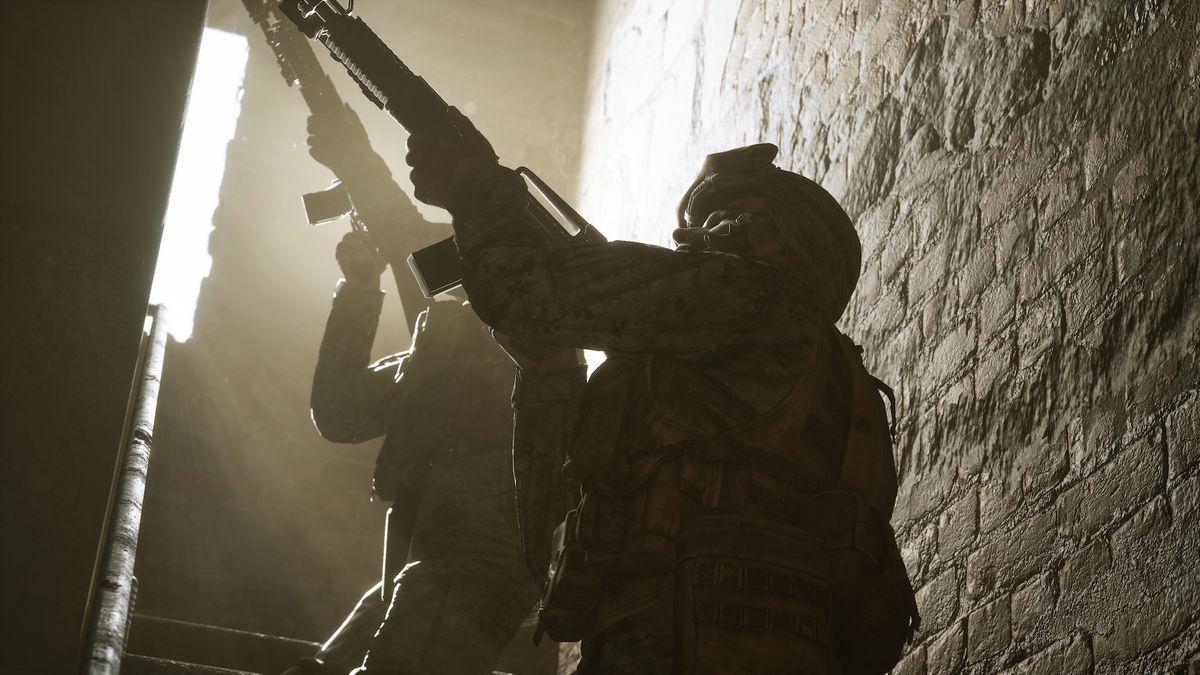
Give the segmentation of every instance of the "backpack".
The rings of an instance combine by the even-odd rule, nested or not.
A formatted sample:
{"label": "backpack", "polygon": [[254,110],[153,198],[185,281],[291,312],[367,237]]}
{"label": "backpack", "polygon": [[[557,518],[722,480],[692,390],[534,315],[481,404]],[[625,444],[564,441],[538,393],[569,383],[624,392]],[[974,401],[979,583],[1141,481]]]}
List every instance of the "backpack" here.
{"label": "backpack", "polygon": [[[840,341],[844,356],[854,375],[854,392],[849,431],[838,482],[838,489],[817,495],[807,510],[806,530],[822,532],[834,558],[832,621],[836,653],[845,675],[882,675],[899,662],[904,645],[921,624],[913,590],[890,522],[898,489],[898,479],[892,450],[895,424],[895,403],[893,390],[866,370],[861,355],[863,350],[842,334]],[[890,418],[883,405],[881,394],[887,397],[893,411]]]}

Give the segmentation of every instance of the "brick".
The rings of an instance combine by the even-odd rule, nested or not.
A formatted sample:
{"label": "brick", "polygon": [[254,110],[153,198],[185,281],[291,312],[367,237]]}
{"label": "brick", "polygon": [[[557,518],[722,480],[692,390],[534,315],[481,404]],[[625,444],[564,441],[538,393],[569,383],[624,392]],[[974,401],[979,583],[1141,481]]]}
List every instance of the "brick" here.
{"label": "brick", "polygon": [[[1119,567],[1110,595],[1105,598],[1105,608],[1111,627],[1094,635],[1094,651],[1097,670],[1118,670],[1133,657],[1164,646],[1190,624],[1194,625],[1196,616],[1200,609],[1200,586],[1196,581],[1195,569],[1200,568],[1200,541],[1194,526],[1173,529],[1164,535],[1142,543],[1138,559],[1115,559],[1114,564]],[[1179,551],[1169,550],[1177,544]],[[1179,559],[1179,553],[1184,553],[1183,560]]]}
{"label": "brick", "polygon": [[883,251],[892,239],[907,239],[910,231],[897,221],[898,200],[893,196],[872,205],[856,218],[856,229],[860,234],[864,259],[881,259]]}
{"label": "brick", "polygon": [[1016,467],[1020,474],[1023,492],[1026,496],[1037,495],[1058,486],[1070,469],[1069,449],[1056,442],[1043,439],[1037,442],[1024,445],[1017,453]]}
{"label": "brick", "polygon": [[967,596],[973,599],[983,598],[996,589],[1014,585],[1045,568],[1052,556],[1056,535],[1053,512],[1041,512],[1022,521],[1009,531],[997,533],[969,556],[967,572]]}
{"label": "brick", "polygon": [[882,278],[885,283],[893,281],[897,275],[903,269],[909,258],[912,248],[911,226],[907,223],[894,229],[890,235],[885,241],[881,258],[881,266]]}
{"label": "brick", "polygon": [[979,299],[980,333],[981,344],[990,342],[1000,330],[1011,324],[1015,319],[1015,309],[1016,290],[1012,280],[1003,275],[998,275],[984,291]]}
{"label": "brick", "polygon": [[1104,592],[1107,574],[1112,565],[1112,557],[1107,540],[1097,538],[1084,548],[1068,558],[1059,573],[1059,587],[1063,596],[1077,597]]}
{"label": "brick", "polygon": [[900,524],[922,520],[939,509],[948,497],[951,481],[944,476],[935,474],[927,474],[918,477],[911,481],[903,481],[900,487],[897,503],[895,523],[899,529]]}
{"label": "brick", "polygon": [[1063,536],[1077,539],[1089,537],[1106,524],[1144,503],[1161,488],[1165,477],[1164,457],[1154,434],[1149,434],[1119,453],[1101,470],[1065,491],[1057,500],[1058,527]]}
{"label": "brick", "polygon": [[[851,303],[863,303],[870,306],[879,295],[882,288],[878,261],[865,261],[859,280]],[[862,311],[860,307],[855,313]]]}
{"label": "brick", "polygon": [[[989,446],[982,442],[974,442],[966,445],[959,453],[958,478],[962,483],[970,483],[978,476],[982,475],[987,467],[985,463]],[[969,387],[971,383],[964,380],[963,385]],[[975,394],[967,389],[966,394]]]}
{"label": "brick", "polygon": [[1043,640],[1051,614],[1055,608],[1056,601],[1055,580],[1051,574],[1041,574],[1013,592],[1011,614],[1013,629],[1013,638],[1016,642],[1037,645]]}
{"label": "brick", "polygon": [[1024,264],[1031,254],[1034,238],[1033,234],[1038,225],[1038,213],[1032,204],[1023,204],[1008,220],[995,224],[998,268],[1005,271],[1005,279],[1017,291],[1019,278],[1016,273],[1020,265]]}
{"label": "brick", "polygon": [[1001,675],[1091,675],[1093,663],[1091,647],[1085,636],[1075,636],[1057,642],[1045,649],[1030,656],[1012,668],[1004,671]]}
{"label": "brick", "polygon": [[932,355],[927,363],[928,367],[925,375],[930,383],[941,383],[960,375],[965,367],[967,358],[975,351],[975,331],[973,325],[968,323],[960,323],[935,345]]}
{"label": "brick", "polygon": [[980,532],[986,534],[1000,526],[1016,513],[1020,505],[1021,495],[1018,487],[1010,484],[1007,480],[995,479],[986,482],[979,488],[979,526]]}
{"label": "brick", "polygon": [[1084,473],[1083,468],[1086,455],[1084,425],[1082,417],[1076,416],[1068,422],[1064,434],[1069,456],[1069,471],[1071,475],[1077,475]]}
{"label": "brick", "polygon": [[1018,30],[1025,21],[1025,2],[1021,0],[1005,0],[999,4],[999,11],[993,14],[988,24],[988,28],[996,35],[1001,37],[1006,36]]}
{"label": "brick", "polygon": [[1085,185],[1085,189],[1092,189],[1100,179],[1108,170],[1113,162],[1121,156],[1125,149],[1128,142],[1126,138],[1108,136],[1095,131],[1089,138],[1086,144],[1083,164]]}
{"label": "brick", "polygon": [[1200,516],[1200,477],[1194,476],[1182,482],[1172,489],[1170,497],[1171,501],[1171,511],[1176,522],[1183,523],[1195,523]]}
{"label": "brick", "polygon": [[[932,339],[938,339],[945,330],[945,326],[954,325],[955,309],[950,303],[947,295],[934,293],[926,298],[921,309],[921,322],[923,334]],[[898,321],[904,318],[899,316]]]}
{"label": "brick", "polygon": [[1112,193],[1115,203],[1119,205],[1137,202],[1144,198],[1150,189],[1152,178],[1147,156],[1144,152],[1139,152],[1125,161],[1117,171],[1112,183]]}
{"label": "brick", "polygon": [[1009,380],[1015,364],[1016,349],[1015,344],[1015,331],[1009,328],[1002,337],[991,341],[985,346],[981,344],[977,364],[974,370],[976,397],[982,398],[992,393],[993,388],[1002,388]]}
{"label": "brick", "polygon": [[963,621],[958,621],[927,645],[926,650],[926,657],[927,671],[929,675],[953,675],[961,672],[965,656],[966,633]]}
{"label": "brick", "polygon": [[995,257],[995,243],[990,239],[985,239],[975,250],[968,261],[964,264],[960,271],[958,280],[959,300],[965,306],[971,304],[997,277]]}
{"label": "brick", "polygon": [[1037,299],[1034,303],[1021,313],[1018,319],[1018,349],[1019,367],[1024,370],[1035,364],[1046,352],[1060,344],[1065,328],[1063,310],[1059,303],[1061,298],[1054,294],[1046,294]]}
{"label": "brick", "polygon": [[1111,542],[1114,557],[1120,557],[1136,555],[1141,551],[1144,541],[1167,531],[1171,525],[1171,517],[1168,512],[1166,497],[1159,496],[1133,514],[1126,522],[1122,523],[1112,535]]}
{"label": "brick", "polygon": [[917,590],[916,595],[918,610],[922,616],[922,632],[937,632],[949,626],[952,620],[958,616],[959,608],[959,597],[958,574],[957,569],[951,568],[936,577]]}
{"label": "brick", "polygon": [[967,649],[966,654],[968,663],[977,663],[997,655],[1006,650],[1011,642],[1011,599],[1007,594],[969,614],[967,621]]}
{"label": "brick", "polygon": [[1038,211],[1042,221],[1053,227],[1061,217],[1080,203],[1083,192],[1082,180],[1076,163],[1068,161],[1059,165],[1055,174],[1040,185],[1037,191],[1037,199]]}
{"label": "brick", "polygon": [[1200,403],[1197,399],[1194,393],[1166,417],[1167,443],[1169,462],[1169,477],[1172,482],[1200,465]]}
{"label": "brick", "polygon": [[906,309],[906,304],[902,288],[897,285],[884,291],[875,301],[869,312],[869,318],[868,322],[874,331],[886,332],[893,331],[898,328],[905,319]]}
{"label": "brick", "polygon": [[[1031,148],[1030,156],[1026,162],[1006,162],[992,169],[993,179],[980,196],[983,223],[990,226],[1006,219],[1013,219],[1017,221],[1017,226],[1029,230],[1033,229],[1027,217],[1035,215],[1035,210],[1026,192],[1032,179],[1045,165],[1046,159]],[[1003,254],[1000,259],[1004,260],[1009,259]]]}
{"label": "brick", "polygon": [[942,286],[947,276],[948,256],[946,243],[944,239],[934,244],[932,248],[918,257],[910,268],[908,280],[908,293],[910,298],[920,298],[936,288],[941,292]]}
{"label": "brick", "polygon": [[958,556],[973,542],[978,530],[978,492],[973,488],[967,495],[950,505],[940,516],[938,526],[938,546],[939,556],[944,560],[949,560]]}
{"label": "brick", "polygon": [[1104,238],[1100,223],[1099,206],[1093,201],[1081,205],[1079,209],[1063,217],[1057,224],[1041,237],[1041,244],[1033,259],[1034,277],[1042,287],[1030,286],[1031,295],[1023,295],[1022,300],[1036,297],[1049,284],[1066,276],[1069,271],[1086,257],[1099,251]]}
{"label": "brick", "polygon": [[919,646],[914,648],[902,657],[899,663],[890,671],[890,675],[925,675],[926,671],[926,654],[924,646]]}
{"label": "brick", "polygon": [[900,553],[913,584],[917,586],[925,582],[932,565],[936,548],[936,528],[934,524],[930,523],[913,532],[907,533],[901,539]]}
{"label": "brick", "polygon": [[1140,232],[1134,231],[1119,240],[1116,246],[1116,261],[1117,283],[1122,285],[1126,283],[1141,270],[1145,262],[1147,244],[1144,235]]}
{"label": "brick", "polygon": [[955,6],[955,16],[961,27],[968,28],[973,27],[978,18],[979,12],[979,0],[959,0]]}
{"label": "brick", "polygon": [[1077,474],[1086,475],[1093,473],[1107,463],[1118,452],[1124,423],[1120,411],[1114,407],[1094,410],[1084,417],[1082,423],[1083,442],[1079,446],[1083,451],[1075,467]]}
{"label": "brick", "polygon": [[1065,332],[1067,339],[1082,346],[1097,347],[1102,341],[1102,327],[1113,313],[1116,306],[1117,298],[1112,288],[1110,277],[1097,267],[1103,261],[1095,260],[1093,265],[1073,278],[1065,290],[1064,306],[1070,309],[1066,314]]}

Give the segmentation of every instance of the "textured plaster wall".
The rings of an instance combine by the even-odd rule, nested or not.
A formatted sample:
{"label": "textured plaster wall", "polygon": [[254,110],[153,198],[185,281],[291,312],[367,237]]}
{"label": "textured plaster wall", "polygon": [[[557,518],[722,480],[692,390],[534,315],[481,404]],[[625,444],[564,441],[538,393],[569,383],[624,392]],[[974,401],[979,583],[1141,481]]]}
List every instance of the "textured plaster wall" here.
{"label": "textured plaster wall", "polygon": [[1196,672],[1200,614],[1200,433],[1197,187],[1200,183],[1200,5],[1184,1],[963,0],[955,1],[610,0],[601,6],[581,177],[581,211],[613,237],[665,243],[673,226],[673,207],[705,153],[765,139],[781,146],[780,164],[813,177],[842,199],[863,240],[862,278],[841,327],[866,347],[869,365],[899,392],[901,492],[895,521],[926,624],[896,673]]}

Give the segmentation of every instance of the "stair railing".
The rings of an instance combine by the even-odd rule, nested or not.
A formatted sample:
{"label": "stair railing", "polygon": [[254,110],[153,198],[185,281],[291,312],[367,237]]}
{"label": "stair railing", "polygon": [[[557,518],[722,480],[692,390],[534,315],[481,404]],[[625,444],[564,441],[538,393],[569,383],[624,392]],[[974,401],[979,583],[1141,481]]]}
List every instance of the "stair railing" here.
{"label": "stair railing", "polygon": [[92,611],[88,626],[82,671],[91,675],[117,675],[124,657],[137,581],[134,577],[134,564],[140,529],[144,494],[149,466],[159,389],[167,340],[167,311],[162,305],[151,307],[149,336],[137,376],[132,414],[116,485],[116,492],[107,528],[102,562],[91,606]]}

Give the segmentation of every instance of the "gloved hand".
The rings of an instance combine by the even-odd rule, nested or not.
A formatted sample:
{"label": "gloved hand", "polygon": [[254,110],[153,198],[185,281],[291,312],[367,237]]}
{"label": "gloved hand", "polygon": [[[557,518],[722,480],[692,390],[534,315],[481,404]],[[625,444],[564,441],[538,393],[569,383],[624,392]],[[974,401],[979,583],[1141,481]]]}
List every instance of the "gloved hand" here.
{"label": "gloved hand", "polygon": [[679,251],[712,251],[737,254],[744,257],[772,262],[782,261],[785,256],[784,246],[772,219],[765,200],[758,197],[744,197],[729,202],[722,207],[709,212],[702,223],[695,225],[685,222],[686,226],[674,230],[673,236]]}
{"label": "gloved hand", "polygon": [[754,217],[754,214],[727,209],[712,212],[700,227],[677,228],[672,234],[679,251],[695,251],[708,250],[732,253],[745,253],[750,246],[747,236],[747,227]]}
{"label": "gloved hand", "polygon": [[347,282],[355,287],[378,290],[380,286],[380,278],[387,265],[368,233],[361,231],[353,231],[346,234],[337,246],[335,255],[339,266]]}
{"label": "gloved hand", "polygon": [[422,134],[414,134],[409,137],[406,161],[412,169],[410,176],[414,186],[414,196],[420,201],[443,208],[447,207],[453,191],[464,177],[497,164],[497,156],[489,141],[476,129],[469,119],[452,106],[448,113],[459,134],[458,139]]}

